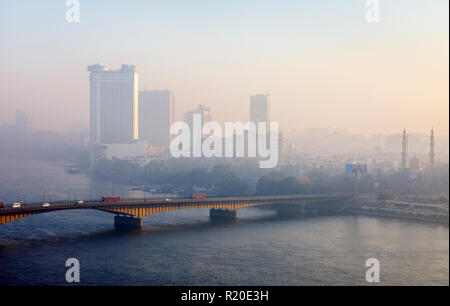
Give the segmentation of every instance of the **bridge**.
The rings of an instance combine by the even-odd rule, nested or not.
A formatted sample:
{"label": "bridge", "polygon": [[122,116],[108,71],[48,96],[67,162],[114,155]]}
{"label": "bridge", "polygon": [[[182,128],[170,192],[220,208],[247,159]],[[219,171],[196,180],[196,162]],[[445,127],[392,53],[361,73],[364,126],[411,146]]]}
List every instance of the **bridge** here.
{"label": "bridge", "polygon": [[0,225],[22,218],[38,214],[56,211],[69,210],[92,209],[107,212],[115,215],[115,225],[118,227],[142,227],[142,217],[152,214],[168,211],[195,208],[210,208],[210,218],[237,218],[237,213],[240,208],[267,205],[276,205],[278,211],[282,212],[303,214],[305,205],[335,203],[347,203],[350,199],[349,195],[336,194],[334,195],[308,195],[274,196],[238,197],[222,197],[194,199],[189,198],[157,199],[127,199],[110,202],[104,202],[100,200],[88,201],[76,201],[54,202],[44,205],[40,203],[21,204],[21,206],[15,208],[8,206],[0,209]]}

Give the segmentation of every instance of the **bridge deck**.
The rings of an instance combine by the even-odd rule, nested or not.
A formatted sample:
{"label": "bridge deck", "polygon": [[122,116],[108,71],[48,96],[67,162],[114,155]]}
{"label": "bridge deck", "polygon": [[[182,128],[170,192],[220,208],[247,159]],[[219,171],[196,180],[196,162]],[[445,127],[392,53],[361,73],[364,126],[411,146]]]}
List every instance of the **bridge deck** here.
{"label": "bridge deck", "polygon": [[296,196],[269,196],[247,197],[229,197],[196,199],[186,198],[160,199],[126,199],[113,202],[91,201],[86,201],[82,204],[75,204],[74,201],[56,202],[51,202],[49,207],[43,207],[41,203],[36,203],[22,204],[20,208],[14,208],[10,207],[0,208],[0,225],[17,219],[36,214],[54,211],[74,209],[95,209],[119,215],[126,215],[140,217],[156,213],[173,210],[192,208],[219,208],[232,210],[236,210],[246,207],[273,204],[290,204],[303,205],[317,202],[334,201],[347,199],[349,196],[341,195],[298,195]]}

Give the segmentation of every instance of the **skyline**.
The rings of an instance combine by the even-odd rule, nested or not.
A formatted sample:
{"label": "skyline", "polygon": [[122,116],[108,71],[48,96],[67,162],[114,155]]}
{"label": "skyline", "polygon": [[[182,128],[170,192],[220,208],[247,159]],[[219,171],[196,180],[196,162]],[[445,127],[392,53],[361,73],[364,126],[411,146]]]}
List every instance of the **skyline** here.
{"label": "skyline", "polygon": [[86,129],[89,125],[89,79],[85,69],[86,65],[99,62],[117,70],[121,64],[136,64],[140,78],[139,90],[171,90],[175,98],[175,120],[181,120],[184,113],[199,104],[212,107],[216,121],[238,120],[246,121],[250,110],[239,106],[248,105],[251,94],[266,93],[271,95],[271,119],[279,122],[283,130],[300,130],[317,127],[347,128],[355,134],[397,133],[405,127],[412,132],[428,132],[433,126],[440,136],[448,136],[448,1],[401,1],[381,3],[381,23],[373,24],[365,22],[365,1],[354,1],[338,5],[330,1],[314,3],[291,1],[274,4],[264,1],[241,4],[234,1],[223,3],[206,3],[200,1],[155,3],[134,2],[125,7],[117,2],[98,1],[94,3],[81,2],[80,24],[69,24],[64,20],[65,4],[36,3],[29,1],[19,1],[12,4],[1,3],[0,62],[4,68],[0,73],[0,91],[3,101],[0,105],[0,125],[13,123],[15,110],[20,109],[33,112],[34,126],[39,129],[64,129],[66,122],[80,123]]}
{"label": "skyline", "polygon": [[449,12],[450,0],[163,0],[49,0],[0,0],[0,171],[0,256],[0,286],[133,286],[149,288],[152,300],[160,298],[166,303],[221,304],[282,303],[280,298],[298,303],[302,287],[355,286],[449,286],[449,277]]}

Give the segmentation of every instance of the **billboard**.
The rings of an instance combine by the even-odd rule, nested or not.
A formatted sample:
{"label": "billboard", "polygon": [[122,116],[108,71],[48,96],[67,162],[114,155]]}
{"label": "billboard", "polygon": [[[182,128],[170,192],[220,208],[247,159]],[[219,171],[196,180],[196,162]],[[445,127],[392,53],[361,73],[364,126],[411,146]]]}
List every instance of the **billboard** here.
{"label": "billboard", "polygon": [[345,172],[348,173],[367,173],[367,164],[346,164],[345,167]]}
{"label": "billboard", "polygon": [[346,164],[345,167],[345,172],[347,173],[351,173],[353,172],[353,168],[354,164]]}

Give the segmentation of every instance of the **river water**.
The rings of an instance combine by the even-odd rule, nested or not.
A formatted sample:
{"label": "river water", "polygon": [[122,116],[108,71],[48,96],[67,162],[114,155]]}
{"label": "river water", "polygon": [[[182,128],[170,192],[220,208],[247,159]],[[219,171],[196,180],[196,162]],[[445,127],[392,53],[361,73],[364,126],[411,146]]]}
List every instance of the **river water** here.
{"label": "river water", "polygon": [[[235,224],[211,223],[208,209],[193,209],[167,212],[144,217],[144,229],[135,231],[119,231],[113,227],[113,215],[97,211],[60,211],[28,217],[0,226],[0,285],[65,285],[66,262],[67,258],[77,258],[80,263],[80,285],[373,285],[366,282],[366,270],[365,263],[368,258],[377,258],[380,263],[380,285],[449,285],[449,226],[419,223],[411,221],[368,217],[336,216],[301,218],[284,218],[266,210],[249,208],[239,210],[239,219]],[[61,199],[94,198],[108,193],[130,197],[143,196],[129,187],[93,181],[84,175],[66,174],[62,164],[22,159],[0,158],[0,201],[47,201]]]}

